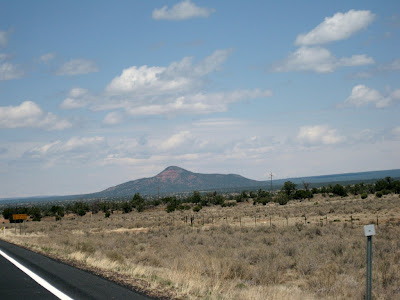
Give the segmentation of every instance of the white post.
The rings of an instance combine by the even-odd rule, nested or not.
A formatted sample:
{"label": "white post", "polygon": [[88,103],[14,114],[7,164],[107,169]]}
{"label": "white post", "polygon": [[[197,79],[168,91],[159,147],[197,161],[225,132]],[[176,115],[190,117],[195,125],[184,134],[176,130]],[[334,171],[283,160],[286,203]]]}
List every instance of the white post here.
{"label": "white post", "polygon": [[375,229],[373,224],[369,225],[365,225],[364,227],[364,231],[365,235],[367,238],[367,250],[366,271],[366,295],[365,299],[367,300],[371,300],[372,298],[372,236],[375,235]]}

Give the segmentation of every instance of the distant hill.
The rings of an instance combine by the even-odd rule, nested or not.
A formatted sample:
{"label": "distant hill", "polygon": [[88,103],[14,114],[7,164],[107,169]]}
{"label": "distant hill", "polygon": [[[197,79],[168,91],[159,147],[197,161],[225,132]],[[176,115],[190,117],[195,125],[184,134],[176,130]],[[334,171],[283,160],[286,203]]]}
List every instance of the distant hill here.
{"label": "distant hill", "polygon": [[[106,189],[100,192],[89,194],[80,195],[60,196],[34,197],[14,199],[0,199],[0,204],[13,203],[18,203],[62,201],[70,200],[104,198],[102,199],[131,197],[136,193],[146,196],[163,195],[168,195],[187,192],[200,191],[210,191],[227,192],[247,190],[265,189],[269,189],[271,183],[269,180],[263,181],[252,180],[236,174],[206,174],[196,173],[174,166],[170,166],[156,176],[129,181]],[[273,190],[280,189],[285,181],[291,181],[298,185],[298,188],[302,188],[302,182],[310,183],[310,187],[318,187],[324,185],[339,183],[342,184],[353,184],[361,182],[373,182],[379,179],[389,176],[396,179],[400,179],[400,169],[391,170],[349,173],[328,175],[290,178],[273,180]]]}
{"label": "distant hill", "polygon": [[317,185],[332,183],[337,183],[350,184],[360,182],[368,182],[387,177],[388,176],[394,178],[400,178],[400,169],[396,169],[392,170],[372,171],[366,172],[346,173],[329,175],[313,176],[306,177],[292,178],[281,179],[274,182],[277,184],[282,184],[286,181],[291,181],[297,184],[304,182],[308,182]]}
{"label": "distant hill", "polygon": [[144,195],[166,194],[188,192],[196,190],[200,191],[209,190],[231,189],[241,187],[256,187],[265,185],[265,182],[248,179],[242,176],[234,174],[206,174],[194,173],[175,166],[170,166],[154,177],[140,179],[124,183],[107,189],[98,193],[92,194],[92,196],[101,197],[114,197],[132,195],[136,193],[140,193]]}

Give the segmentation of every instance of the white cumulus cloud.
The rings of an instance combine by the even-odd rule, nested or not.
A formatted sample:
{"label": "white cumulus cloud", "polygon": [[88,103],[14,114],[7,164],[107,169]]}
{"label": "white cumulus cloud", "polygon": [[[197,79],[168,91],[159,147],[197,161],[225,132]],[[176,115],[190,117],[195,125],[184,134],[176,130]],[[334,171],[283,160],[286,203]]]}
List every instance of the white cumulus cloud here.
{"label": "white cumulus cloud", "polygon": [[163,150],[169,150],[177,147],[180,146],[189,140],[193,139],[192,138],[190,131],[182,131],[173,135],[161,144],[160,147]]}
{"label": "white cumulus cloud", "polygon": [[189,0],[185,0],[176,4],[172,8],[168,8],[168,6],[164,6],[159,9],[154,9],[152,15],[153,19],[158,20],[173,20],[177,21],[182,20],[194,18],[205,18],[216,11],[212,8],[200,7],[193,3]]}
{"label": "white cumulus cloud", "polygon": [[304,144],[309,145],[315,145],[322,144],[327,145],[336,144],[341,142],[345,139],[337,133],[335,129],[331,129],[329,126],[323,125],[316,125],[314,126],[306,126],[300,127],[299,132],[297,136],[298,141]]}
{"label": "white cumulus cloud", "polygon": [[87,89],[79,88],[74,88],[69,91],[68,96],[60,105],[60,108],[65,109],[74,109],[86,107],[88,105],[92,102],[93,98]]}
{"label": "white cumulus cloud", "polygon": [[359,66],[373,64],[374,60],[364,54],[360,55],[354,55],[350,57],[336,58],[328,49],[320,47],[301,47],[294,52],[290,54],[286,59],[275,66],[274,71],[278,72],[297,71],[313,71],[319,73],[330,73],[334,71],[339,67],[350,66]]}
{"label": "white cumulus cloud", "polygon": [[6,106],[0,107],[0,128],[42,128],[48,130],[60,130],[68,128],[72,126],[71,123],[66,120],[60,119],[56,116],[49,112],[45,112],[35,103],[31,101],[26,101],[17,106]]}
{"label": "white cumulus cloud", "polygon": [[375,18],[374,14],[367,10],[351,10],[345,13],[338,12],[331,17],[326,17],[325,20],[312,30],[305,34],[301,34],[296,38],[295,45],[318,45],[346,39],[371,24]]}
{"label": "white cumulus cloud", "polygon": [[57,70],[56,74],[61,76],[63,75],[67,75],[71,76],[75,75],[86,74],[100,71],[95,63],[95,62],[89,60],[81,59],[71,59],[71,60],[62,65],[58,71]]}
{"label": "white cumulus cloud", "polygon": [[162,67],[149,67],[145,65],[140,67],[134,66],[127,69],[123,70],[121,76],[114,78],[108,86],[107,85],[106,91],[112,93],[118,93],[135,92],[143,94],[149,93],[153,93],[153,91],[164,92],[175,91],[184,88],[191,83],[190,80],[182,76],[173,78],[162,78],[168,68]]}
{"label": "white cumulus cloud", "polygon": [[370,105],[370,104],[375,105],[376,108],[384,108],[392,104],[393,100],[400,99],[400,90],[393,91],[390,95],[386,96],[382,95],[378,90],[372,89],[364,85],[360,84],[353,87],[351,94],[345,101],[342,106],[353,106],[358,107]]}
{"label": "white cumulus cloud", "polygon": [[135,93],[136,96],[141,95],[155,95],[169,93],[175,93],[187,89],[192,88],[199,85],[201,77],[220,69],[222,64],[226,61],[231,50],[217,50],[197,64],[193,64],[193,57],[185,57],[180,61],[171,63],[168,67],[155,66],[151,67],[145,66],[133,66],[123,70],[122,74],[112,80],[110,84],[106,87],[106,91],[111,94],[128,93]]}

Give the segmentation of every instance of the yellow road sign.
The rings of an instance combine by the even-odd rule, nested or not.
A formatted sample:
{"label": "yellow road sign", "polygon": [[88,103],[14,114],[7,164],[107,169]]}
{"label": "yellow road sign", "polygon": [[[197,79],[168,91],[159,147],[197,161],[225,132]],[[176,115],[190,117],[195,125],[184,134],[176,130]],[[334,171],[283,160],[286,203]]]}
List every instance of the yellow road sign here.
{"label": "yellow road sign", "polygon": [[13,220],[26,220],[27,218],[27,214],[13,214]]}

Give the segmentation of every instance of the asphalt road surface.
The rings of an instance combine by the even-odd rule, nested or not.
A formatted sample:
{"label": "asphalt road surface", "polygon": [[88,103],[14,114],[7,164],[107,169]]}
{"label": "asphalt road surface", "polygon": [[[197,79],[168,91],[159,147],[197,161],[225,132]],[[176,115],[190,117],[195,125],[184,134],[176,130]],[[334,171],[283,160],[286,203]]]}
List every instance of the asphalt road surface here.
{"label": "asphalt road surface", "polygon": [[[7,255],[46,281],[61,292],[73,299],[119,299],[148,300],[152,299],[127,288],[92,274],[46,257],[28,250],[0,240],[0,250]],[[27,299],[31,300],[40,299],[60,299],[59,295],[57,296],[47,290],[8,260],[0,254],[0,299]]]}

